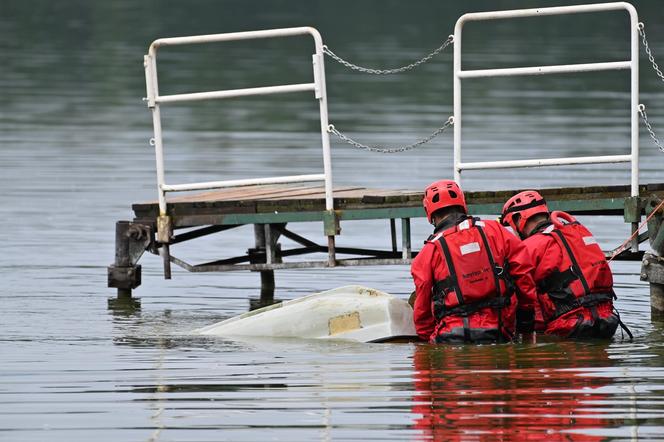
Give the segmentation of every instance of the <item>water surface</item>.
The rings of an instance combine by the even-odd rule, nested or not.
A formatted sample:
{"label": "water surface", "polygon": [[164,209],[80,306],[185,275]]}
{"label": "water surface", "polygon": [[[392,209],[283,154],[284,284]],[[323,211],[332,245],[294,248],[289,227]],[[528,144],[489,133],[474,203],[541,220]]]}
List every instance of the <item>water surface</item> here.
{"label": "water surface", "polygon": [[[639,264],[614,262],[619,308],[635,335],[635,342],[581,343],[566,342],[473,347],[266,340],[239,342],[191,336],[190,330],[244,312],[259,295],[259,276],[253,273],[191,274],[175,269],[172,281],[161,280],[161,260],[144,256],[139,309],[107,308],[106,267],[113,261],[115,220],[131,218],[130,203],[156,198],[150,115],[141,99],[145,95],[142,56],[154,38],[306,25],[316,26],[335,53],[363,65],[380,68],[408,64],[436,47],[451,33],[457,16],[469,11],[550,5],[544,1],[400,2],[177,2],[4,0],[0,9],[0,165],[1,205],[0,294],[3,310],[0,326],[0,440],[179,440],[490,440],[494,439],[601,440],[660,439],[664,426],[663,324],[651,321],[647,285],[638,280]],[[469,81],[464,86],[464,160],[621,154],[629,151],[628,72]],[[306,173],[322,170],[317,105],[307,94],[175,106],[164,110],[167,180],[174,183]],[[407,74],[379,78],[352,72],[326,59],[331,123],[361,141],[393,147],[410,143],[439,127],[452,112],[451,51]],[[626,16],[618,13],[469,25],[464,36],[464,66],[472,69],[627,59]],[[163,94],[310,81],[311,41],[302,39],[252,42],[192,49],[168,48],[159,53]],[[418,189],[433,180],[452,177],[452,137],[445,133],[426,146],[396,156],[361,152],[334,140],[333,165],[335,184]],[[405,297],[412,289],[407,267],[278,271],[276,298],[288,299],[347,284],[363,284]],[[462,184],[470,190],[628,183],[629,172],[623,164],[598,166],[467,173]],[[178,253],[197,262],[228,256],[253,245],[252,228],[242,228],[179,248]],[[344,223],[341,245],[389,247],[387,222]],[[656,127],[664,127],[663,86],[642,57],[641,96]],[[637,6],[654,50],[664,50],[664,19],[658,1],[639,1]],[[605,249],[617,246],[629,233],[620,218],[585,219]],[[641,132],[641,183],[661,181],[662,155]],[[319,238],[321,225],[293,225],[297,232]],[[429,228],[421,218],[413,224],[416,238],[425,238]]]}

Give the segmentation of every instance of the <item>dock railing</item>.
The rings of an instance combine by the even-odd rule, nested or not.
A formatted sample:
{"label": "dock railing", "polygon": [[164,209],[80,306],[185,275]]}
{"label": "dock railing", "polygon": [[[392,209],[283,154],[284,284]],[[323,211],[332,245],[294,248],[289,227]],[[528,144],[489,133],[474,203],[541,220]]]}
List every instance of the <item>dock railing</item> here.
{"label": "dock railing", "polygon": [[[631,163],[631,197],[639,197],[639,113],[638,109],[639,81],[639,50],[638,14],[631,4],[624,2],[598,4],[473,13],[464,14],[456,22],[454,34],[454,64],[453,68],[454,94],[454,177],[457,182],[461,183],[461,170],[470,170],[532,167],[627,162]],[[580,157],[474,162],[462,162],[461,153],[462,116],[461,93],[461,79],[471,78],[534,75],[619,70],[631,70],[631,150],[629,154]],[[624,10],[628,12],[630,17],[630,43],[631,59],[625,61],[596,63],[522,67],[495,69],[463,70],[461,65],[462,45],[462,32],[464,24],[468,22],[528,17],[561,15],[607,11]]]}
{"label": "dock railing", "polygon": [[[281,184],[320,181],[324,181],[326,211],[333,212],[333,196],[330,143],[328,129],[328,113],[322,38],[317,30],[311,27],[296,27],[270,30],[204,35],[157,39],[150,45],[148,53],[144,58],[148,107],[152,110],[154,133],[153,143],[155,148],[160,219],[158,223],[157,240],[164,244],[169,243],[170,227],[165,196],[167,192],[177,192],[263,184]],[[298,92],[313,91],[315,98],[319,100],[323,162],[323,173],[303,175],[205,182],[182,184],[167,184],[165,180],[164,153],[160,109],[160,105],[164,104],[217,99]],[[313,83],[294,84],[249,88],[166,95],[159,95],[157,71],[157,50],[163,46],[187,45],[257,39],[288,37],[310,35],[314,40],[315,52],[312,56],[313,64]],[[161,248],[168,254],[168,246]],[[333,236],[330,243],[333,247]]]}

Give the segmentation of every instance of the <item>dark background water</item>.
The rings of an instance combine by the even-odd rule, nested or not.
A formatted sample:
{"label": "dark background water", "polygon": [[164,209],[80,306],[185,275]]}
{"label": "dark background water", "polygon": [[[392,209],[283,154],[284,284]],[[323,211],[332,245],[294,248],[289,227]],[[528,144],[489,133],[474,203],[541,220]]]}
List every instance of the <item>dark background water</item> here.
{"label": "dark background water", "polygon": [[[443,347],[283,341],[235,342],[191,336],[190,330],[246,311],[259,292],[258,274],[248,273],[191,275],[175,269],[173,281],[162,281],[159,259],[143,258],[143,284],[136,292],[142,307],[134,312],[107,308],[106,266],[113,261],[115,220],[131,218],[130,203],[156,198],[151,118],[141,98],[145,93],[142,57],[151,41],[162,37],[314,25],[334,52],[357,63],[376,68],[406,65],[435,48],[452,32],[455,21],[464,12],[554,5],[543,1],[310,1],[89,1],[3,0],[0,6],[0,220],[0,302],[0,440],[297,440],[545,438],[549,440],[659,439],[664,425],[662,324],[650,320],[647,285],[638,281],[639,264],[614,263],[620,310],[635,334],[634,343],[541,343],[533,345]],[[629,151],[629,73],[608,73],[472,80],[464,82],[464,160],[624,154]],[[164,110],[167,181],[174,183],[320,172],[321,160],[317,104],[307,93],[175,106]],[[362,142],[392,146],[408,144],[432,132],[452,113],[451,49],[411,73],[380,78],[348,71],[326,58],[330,122]],[[464,68],[483,68],[628,59],[627,14],[607,13],[467,25],[464,35]],[[312,46],[308,37],[161,50],[159,67],[162,94],[309,81]],[[333,141],[334,183],[417,190],[432,180],[452,176],[452,136],[445,133],[426,146],[397,156],[365,153]],[[626,165],[594,166],[464,173],[464,186],[472,190],[629,183]],[[278,271],[276,298],[287,299],[346,284],[363,284],[405,297],[412,290],[407,267]],[[253,245],[250,228],[195,242],[181,252],[196,261],[226,255]],[[642,54],[641,99],[656,127],[664,127],[663,86]],[[387,222],[346,223],[339,244],[387,247]],[[652,47],[664,56],[664,15],[658,1],[636,3]],[[605,249],[618,245],[630,232],[619,218],[585,219]],[[641,131],[641,183],[661,181],[662,155]],[[323,227],[304,224],[296,229],[317,238]],[[429,229],[421,218],[414,223],[415,236],[424,238]]]}

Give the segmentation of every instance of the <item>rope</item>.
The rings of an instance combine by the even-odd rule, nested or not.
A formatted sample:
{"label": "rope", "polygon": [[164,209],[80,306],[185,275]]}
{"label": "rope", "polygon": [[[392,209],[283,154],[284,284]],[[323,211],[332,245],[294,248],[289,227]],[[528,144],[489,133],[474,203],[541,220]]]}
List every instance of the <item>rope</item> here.
{"label": "rope", "polygon": [[620,245],[608,260],[607,262],[611,262],[616,256],[623,252],[628,244],[639,234],[639,230],[655,215],[660,208],[664,206],[664,199],[658,205],[645,220],[638,227],[631,236]]}
{"label": "rope", "polygon": [[399,73],[410,70],[428,61],[442,51],[448,46],[453,43],[454,35],[449,35],[447,39],[437,48],[430,53],[418,60],[402,67],[390,69],[376,69],[363,67],[352,63],[342,58],[337,55],[325,45],[323,47],[323,52],[341,64],[353,70],[360,72],[372,74],[383,75]]}

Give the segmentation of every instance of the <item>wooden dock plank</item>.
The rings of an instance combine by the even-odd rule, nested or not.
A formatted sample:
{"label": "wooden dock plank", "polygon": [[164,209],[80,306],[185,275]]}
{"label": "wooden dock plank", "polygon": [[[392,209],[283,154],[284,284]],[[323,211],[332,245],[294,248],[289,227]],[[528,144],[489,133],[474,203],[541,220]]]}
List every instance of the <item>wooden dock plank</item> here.
{"label": "wooden dock plank", "polygon": [[[325,210],[325,194],[323,185],[259,185],[215,190],[206,192],[168,197],[168,213],[175,218],[200,220],[212,224],[230,215],[259,214],[277,214],[285,212],[321,212]],[[385,209],[392,213],[392,209],[401,209],[410,216],[416,213],[421,206],[422,192],[413,190],[381,189],[348,186],[334,188],[334,198],[335,210],[346,211],[378,210]],[[539,189],[540,193],[550,202],[583,203],[589,207],[589,211],[602,210],[613,212],[620,210],[615,207],[609,209],[593,208],[593,201],[609,201],[618,199],[622,200],[630,195],[630,185],[619,186],[601,186]],[[496,212],[496,205],[500,205],[520,190],[502,190],[500,191],[476,191],[466,192],[466,199],[470,205],[492,207],[492,211]],[[157,201],[137,203],[132,206],[137,219],[146,220],[154,219],[159,214]],[[654,194],[664,198],[664,183],[654,183],[641,186],[641,194],[645,196]]]}

